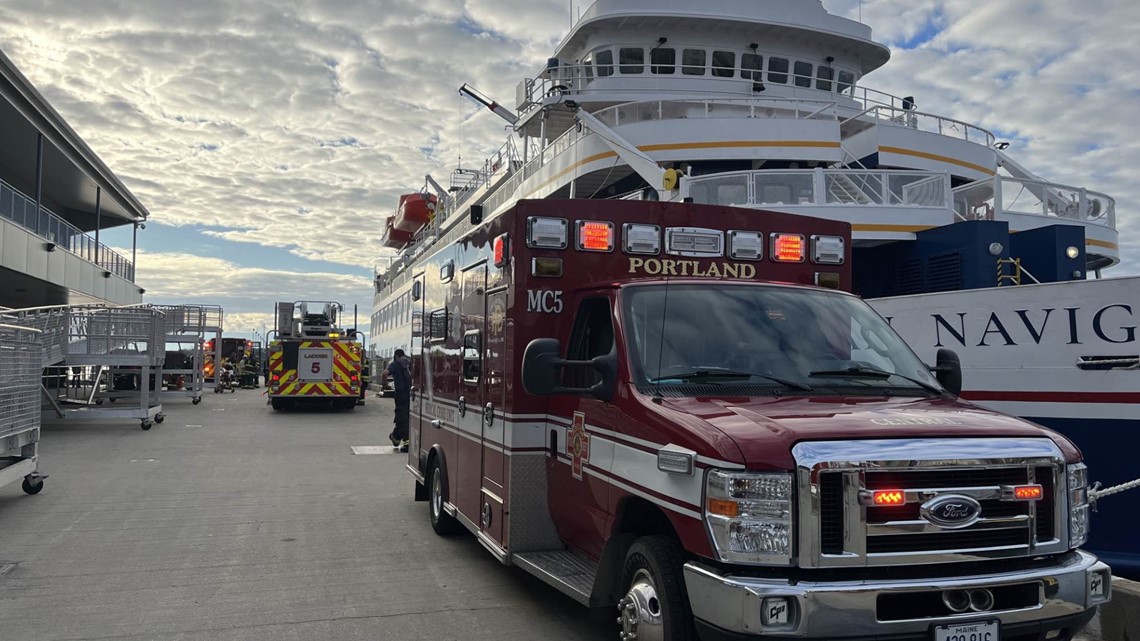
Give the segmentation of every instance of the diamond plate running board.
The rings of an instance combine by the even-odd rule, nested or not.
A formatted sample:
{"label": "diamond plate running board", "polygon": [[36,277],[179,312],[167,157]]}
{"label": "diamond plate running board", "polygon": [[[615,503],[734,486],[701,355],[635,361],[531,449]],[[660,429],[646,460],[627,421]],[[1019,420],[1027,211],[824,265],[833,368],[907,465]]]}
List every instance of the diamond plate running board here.
{"label": "diamond plate running board", "polygon": [[512,554],[511,563],[529,573],[585,606],[589,606],[597,570],[597,566],[573,553],[565,550],[520,553]]}

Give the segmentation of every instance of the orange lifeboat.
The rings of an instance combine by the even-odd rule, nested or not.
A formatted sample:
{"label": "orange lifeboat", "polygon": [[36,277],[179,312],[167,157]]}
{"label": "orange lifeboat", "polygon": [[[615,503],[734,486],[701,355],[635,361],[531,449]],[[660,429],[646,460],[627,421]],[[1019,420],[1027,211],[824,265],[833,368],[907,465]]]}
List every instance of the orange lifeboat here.
{"label": "orange lifeboat", "polygon": [[394,229],[405,232],[414,233],[429,223],[433,219],[438,198],[434,195],[421,193],[414,193],[401,196],[393,224]]}
{"label": "orange lifeboat", "polygon": [[412,242],[414,238],[414,232],[409,232],[394,228],[393,223],[395,217],[389,217],[383,234],[381,238],[381,242],[384,246],[399,250],[404,248]]}

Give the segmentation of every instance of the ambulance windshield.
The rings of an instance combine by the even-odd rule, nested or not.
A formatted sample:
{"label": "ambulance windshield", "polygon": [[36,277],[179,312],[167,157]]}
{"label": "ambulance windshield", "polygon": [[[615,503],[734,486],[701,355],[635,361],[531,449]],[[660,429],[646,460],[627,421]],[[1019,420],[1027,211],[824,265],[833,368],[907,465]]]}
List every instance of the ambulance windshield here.
{"label": "ambulance windshield", "polygon": [[858,298],[836,292],[791,287],[722,284],[633,286],[623,290],[623,327],[629,347],[635,384],[642,386],[699,386],[706,392],[709,385],[729,387],[745,384],[752,388],[770,388],[777,393],[832,393],[841,386],[844,394],[912,392],[922,395],[941,391],[929,370],[878,314]]}

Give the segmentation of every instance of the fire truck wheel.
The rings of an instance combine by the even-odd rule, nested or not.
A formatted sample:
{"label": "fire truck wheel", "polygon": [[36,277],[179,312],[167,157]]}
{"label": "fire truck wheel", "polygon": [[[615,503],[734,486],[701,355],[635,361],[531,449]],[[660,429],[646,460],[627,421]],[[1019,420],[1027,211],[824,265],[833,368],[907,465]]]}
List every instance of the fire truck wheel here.
{"label": "fire truck wheel", "polygon": [[277,411],[281,411],[284,407],[284,403],[282,399],[278,398],[272,398],[271,401],[271,406],[273,410]]}
{"label": "fire truck wheel", "polygon": [[697,639],[683,577],[683,559],[676,543],[670,537],[659,535],[641,537],[633,543],[626,557],[622,584],[627,591],[618,603],[618,622],[622,630],[621,638],[654,639],[665,641],[693,641]]}
{"label": "fire truck wheel", "polygon": [[444,497],[444,479],[438,460],[434,460],[429,470],[429,479],[430,495],[428,503],[429,511],[429,520],[433,529],[438,535],[445,536],[461,532],[461,526],[455,518],[447,514],[443,509]]}

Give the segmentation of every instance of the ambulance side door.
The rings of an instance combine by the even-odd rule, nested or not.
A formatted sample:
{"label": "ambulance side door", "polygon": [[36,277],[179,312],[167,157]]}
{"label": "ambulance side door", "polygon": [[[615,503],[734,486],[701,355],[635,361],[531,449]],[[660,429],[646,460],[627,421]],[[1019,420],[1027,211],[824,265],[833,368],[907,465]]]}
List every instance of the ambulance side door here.
{"label": "ambulance side door", "polygon": [[[550,405],[551,444],[556,447],[557,456],[548,458],[549,500],[551,515],[562,540],[596,558],[600,556],[607,532],[610,483],[609,478],[613,462],[613,441],[606,436],[617,431],[617,413],[610,404],[590,397],[571,395],[551,396]],[[567,297],[566,310],[577,310],[569,335],[561,337],[566,359],[585,361],[610,353],[615,347],[613,302],[609,292],[587,292],[580,296]],[[563,385],[576,388],[587,388],[600,379],[592,368],[564,368]]]}

